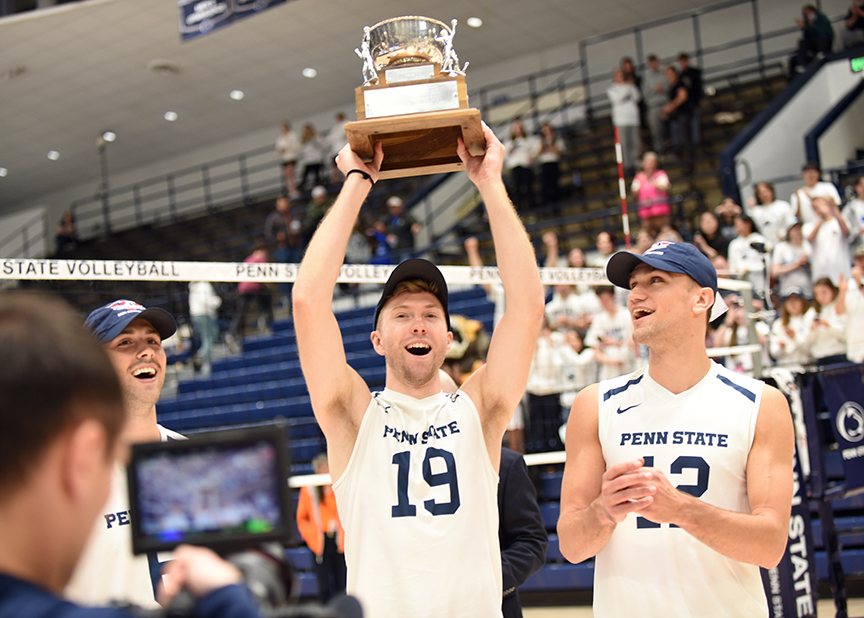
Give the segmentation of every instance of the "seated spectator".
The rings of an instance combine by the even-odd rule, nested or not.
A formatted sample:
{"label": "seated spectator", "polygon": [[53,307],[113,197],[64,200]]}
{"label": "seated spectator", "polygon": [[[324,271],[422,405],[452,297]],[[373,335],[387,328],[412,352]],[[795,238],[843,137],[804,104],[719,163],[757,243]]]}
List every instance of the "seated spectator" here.
{"label": "seated spectator", "polygon": [[808,338],[810,352],[817,363],[824,364],[846,362],[846,316],[837,312],[837,300],[839,291],[830,278],[824,277],[816,281],[813,288],[814,298],[814,313]]}
{"label": "seated spectator", "polygon": [[767,282],[766,273],[767,267],[765,257],[771,249],[770,245],[765,237],[755,231],[753,220],[743,213],[736,216],[735,221],[738,236],[730,242],[728,253],[729,266],[731,270],[744,273],[753,286],[754,297],[766,298],[766,286]]}
{"label": "seated spectator", "polygon": [[325,187],[318,185],[313,188],[311,192],[311,200],[308,204],[306,210],[302,223],[302,233],[304,246],[308,243],[326,213],[333,204],[333,200],[328,197],[328,193]]}
{"label": "seated spectator", "polygon": [[612,122],[618,130],[623,167],[625,175],[630,175],[634,173],[638,158],[640,145],[639,130],[640,121],[639,114],[639,103],[642,94],[634,83],[626,81],[624,72],[619,68],[613,69],[612,82],[605,90],[611,104]]}
{"label": "seated spectator", "polygon": [[540,148],[536,159],[541,168],[541,196],[543,205],[554,204],[560,200],[560,163],[561,155],[564,149],[564,142],[560,137],[556,136],[554,128],[548,123],[544,123],[541,127],[540,138]]}
{"label": "seated spectator", "polygon": [[532,166],[540,150],[540,144],[535,137],[526,135],[522,121],[517,119],[512,122],[510,138],[504,141],[504,169],[509,171],[513,190],[511,195],[515,208],[521,212],[530,212],[536,204],[534,189],[534,177]]}
{"label": "seated spectator", "polygon": [[409,250],[414,249],[414,238],[421,228],[420,224],[416,222],[412,216],[404,213],[403,199],[398,196],[394,195],[388,198],[387,202],[388,214],[384,221],[387,229],[388,243],[393,250]]}
{"label": "seated spectator", "polygon": [[668,176],[664,170],[658,169],[658,159],[656,153],[649,151],[644,154],[642,160],[642,170],[636,174],[631,185],[631,190],[635,195],[637,201],[639,218],[649,233],[656,236],[664,224],[669,223],[671,211],[669,203],[669,191],[672,186]]}
{"label": "seated spectator", "polygon": [[596,308],[593,304],[587,307],[573,285],[555,285],[553,295],[547,304],[545,313],[550,329],[560,331],[575,330],[581,334],[585,333],[590,325]]}
{"label": "seated spectator", "polygon": [[864,244],[855,251],[855,263],[851,270],[851,277],[845,282],[846,292],[843,297],[844,303],[843,312],[846,317],[846,353],[849,361],[857,363],[864,363],[864,291],[862,287],[864,283]]}
{"label": "seated spectator", "polygon": [[317,132],[312,124],[305,124],[303,132],[301,158],[304,166],[300,183],[301,190],[309,186],[315,186],[326,183],[323,167],[324,163],[324,159],[327,154],[328,148],[327,143],[319,137]]}
{"label": "seated spectator", "polygon": [[859,46],[864,45],[864,0],[853,0],[844,18],[844,24],[845,28],[841,34],[842,43],[844,49],[851,49]]}
{"label": "seated spectator", "polygon": [[852,184],[856,197],[849,200],[842,211],[850,233],[849,239],[851,252],[854,254],[858,247],[864,245],[864,175],[855,178]]}
{"label": "seated spectator", "polygon": [[655,240],[657,242],[661,241],[676,242],[683,242],[683,239],[679,232],[668,223],[666,223],[661,228]]}
{"label": "seated spectator", "polygon": [[819,54],[827,54],[831,52],[834,36],[833,28],[828,17],[812,5],[804,5],[802,12],[802,18],[796,18],[795,21],[802,30],[802,37],[799,41],[797,53],[790,60],[790,80],[798,74],[803,73],[809,63]]}
{"label": "seated spectator", "polygon": [[797,189],[791,196],[790,201],[794,215],[805,224],[815,221],[816,217],[812,204],[813,197],[830,197],[836,205],[841,205],[841,198],[837,189],[831,182],[821,182],[821,169],[817,163],[809,162],[802,169],[802,177],[804,181],[804,186]]}
{"label": "seated spectator", "polygon": [[730,241],[738,235],[735,223],[735,217],[743,212],[742,208],[730,197],[725,197],[714,211],[718,218],[720,234],[729,241]]}
{"label": "seated spectator", "polygon": [[779,296],[784,298],[796,290],[801,290],[804,297],[808,299],[812,298],[812,281],[810,271],[810,258],[812,251],[810,244],[803,236],[801,223],[794,218],[786,233],[786,239],[778,243],[772,253],[771,277],[777,280]]}
{"label": "seated spectator", "polygon": [[827,276],[833,281],[839,283],[840,273],[847,277],[850,273],[849,229],[837,204],[828,198],[817,197],[812,200],[817,219],[813,222],[804,224],[802,232],[812,247],[812,251],[810,260],[811,268],[811,276],[814,281]]}
{"label": "seated spectator", "polygon": [[705,211],[700,215],[698,228],[693,237],[693,244],[704,254],[711,260],[718,255],[725,257],[728,255],[729,240],[720,232],[719,218],[713,212]]}
{"label": "seated spectator", "polygon": [[788,288],[788,294],[783,297],[779,319],[775,320],[771,327],[769,337],[769,349],[771,356],[780,365],[796,364],[806,364],[812,362],[808,338],[811,328],[811,319],[816,316],[812,312],[808,314],[809,302],[803,290],[799,288]]}
{"label": "seated spectator", "polygon": [[636,237],[636,241],[632,249],[633,252],[641,255],[651,247],[656,242],[656,238],[647,230],[643,228],[638,233]]}
{"label": "seated spectator", "polygon": [[758,231],[769,240],[772,245],[785,238],[785,233],[793,217],[791,205],[785,201],[776,199],[773,185],[766,182],[760,182],[756,184],[754,197],[749,198],[747,213],[753,220]]}
{"label": "seated spectator", "polygon": [[565,391],[561,394],[560,401],[561,406],[566,410],[570,410],[577,393],[597,380],[597,367],[594,357],[594,351],[584,346],[583,340],[577,332],[572,330],[564,332],[564,344],[561,349],[563,360],[563,364]]}
{"label": "seated spectator", "polygon": [[589,253],[586,257],[586,262],[589,267],[600,268],[605,268],[608,261],[615,252],[616,248],[615,239],[611,233],[607,231],[602,231],[597,235],[595,243],[596,250]]}
{"label": "seated spectator", "polygon": [[383,221],[378,220],[373,223],[366,233],[372,249],[372,257],[369,264],[376,264],[383,265],[392,263],[392,259],[386,225]]}
{"label": "seated spectator", "polygon": [[64,213],[57,227],[55,239],[56,254],[59,255],[74,248],[77,238],[74,220],[74,216],[71,210]]}
{"label": "seated spectator", "polygon": [[[751,343],[747,324],[745,318],[746,311],[741,298],[736,294],[730,294],[724,298],[728,308],[723,322],[717,329],[714,335],[714,345],[721,347],[734,347]],[[749,373],[753,371],[753,360],[752,353],[742,353],[738,354],[730,354],[724,357],[724,363],[727,368],[740,373]],[[767,355],[769,328],[761,319],[755,322],[757,334],[757,343],[763,347],[762,363],[764,367],[770,365],[770,360]]]}
{"label": "seated spectator", "polygon": [[635,344],[632,338],[632,324],[629,312],[615,302],[615,289],[611,286],[600,286],[595,289],[603,310],[594,318],[585,338],[585,345],[593,349],[595,360],[599,367],[599,380],[606,380],[632,372],[635,368]]}

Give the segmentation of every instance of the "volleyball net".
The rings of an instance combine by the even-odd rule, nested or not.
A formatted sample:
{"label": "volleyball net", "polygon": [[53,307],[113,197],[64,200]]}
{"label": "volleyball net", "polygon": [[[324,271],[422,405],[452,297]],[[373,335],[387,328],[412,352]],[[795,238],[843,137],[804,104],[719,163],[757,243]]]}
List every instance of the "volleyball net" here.
{"label": "volleyball net", "polygon": [[[289,305],[279,303],[298,274],[299,264],[125,260],[4,259],[0,261],[0,286],[8,290],[28,290],[59,295],[83,316],[94,309],[118,299],[129,299],[148,307],[159,306],[176,316],[180,328],[169,349],[169,378],[158,408],[161,424],[182,432],[261,423],[280,415],[293,420],[296,431],[295,461],[308,462],[324,444],[311,413],[297,358]],[[334,289],[333,309],[340,321],[349,362],[362,374],[373,390],[384,387],[384,364],[371,347],[372,314],[384,283],[396,265],[344,264]],[[469,350],[482,360],[481,333],[492,334],[494,305],[482,286],[501,282],[497,268],[441,265],[440,269],[450,289],[452,321],[457,332],[454,351],[467,355]],[[195,339],[189,316],[189,282],[209,281],[223,301],[219,311],[222,335],[214,357],[212,374],[203,379],[191,368]],[[244,350],[229,349],[225,337],[238,309],[237,283],[258,282],[273,301],[272,322],[249,332]],[[583,291],[610,284],[601,268],[539,268],[541,282],[548,286],[575,286]],[[751,357],[757,368],[762,348],[756,343],[708,350],[711,356],[743,355]],[[576,370],[559,361],[554,370],[562,382],[561,390],[583,388]],[[544,465],[564,462],[564,453],[558,448],[525,456],[529,464]],[[752,286],[745,281],[720,278],[721,289],[740,293],[747,300]],[[457,356],[446,360],[447,369],[470,373],[473,359]],[[300,473],[292,484],[316,484],[322,479]],[[590,383],[597,380],[596,369],[582,367],[580,375]],[[554,420],[556,426],[566,422],[567,403],[562,398],[560,418]],[[530,425],[531,410],[526,410],[526,424]]]}

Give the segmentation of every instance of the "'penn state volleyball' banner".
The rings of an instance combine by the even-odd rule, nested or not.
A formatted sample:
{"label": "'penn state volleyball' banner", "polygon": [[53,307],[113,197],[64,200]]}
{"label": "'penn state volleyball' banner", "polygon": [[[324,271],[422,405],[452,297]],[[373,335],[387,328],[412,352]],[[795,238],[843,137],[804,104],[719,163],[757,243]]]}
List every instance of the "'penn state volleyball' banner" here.
{"label": "'penn state volleyball' banner", "polygon": [[825,403],[831,414],[832,421],[831,425],[838,445],[845,477],[846,492],[864,486],[864,384],[862,384],[862,370],[860,364],[839,369],[823,371],[819,376],[822,385]]}
{"label": "'penn state volleyball' banner", "polygon": [[276,5],[284,3],[288,0],[178,0],[179,18],[179,29],[182,41],[208,33],[245,17],[259,13]]}

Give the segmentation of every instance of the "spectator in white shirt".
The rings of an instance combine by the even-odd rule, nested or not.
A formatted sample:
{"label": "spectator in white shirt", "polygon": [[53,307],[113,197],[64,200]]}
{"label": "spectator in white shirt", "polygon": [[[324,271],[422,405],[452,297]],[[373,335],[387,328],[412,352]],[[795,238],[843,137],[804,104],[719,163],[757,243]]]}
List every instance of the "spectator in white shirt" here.
{"label": "spectator in white shirt", "polygon": [[640,116],[639,111],[640,91],[632,81],[627,81],[624,73],[619,67],[613,70],[613,81],[607,88],[606,93],[612,105],[612,120],[614,125],[618,130],[621,147],[623,167],[626,174],[632,175],[635,170],[639,155],[640,143],[639,132]]}
{"label": "spectator in white shirt", "polygon": [[594,319],[585,338],[585,345],[594,350],[594,357],[599,366],[599,380],[606,380],[629,373],[635,369],[635,344],[632,338],[632,324],[629,312],[615,302],[615,289],[611,286],[600,286],[595,290],[603,310]]}
{"label": "spectator in white shirt", "polygon": [[533,136],[527,135],[521,120],[516,119],[511,124],[511,136],[504,143],[505,150],[504,157],[504,169],[510,173],[513,190],[512,200],[518,211],[525,213],[533,209],[536,203],[534,189],[534,177],[532,166],[540,150],[540,141]]}
{"label": "spectator in white shirt", "polygon": [[846,278],[850,275],[849,228],[836,203],[828,198],[818,197],[813,199],[813,208],[817,217],[814,221],[803,226],[803,234],[812,247],[811,264],[811,276],[814,281],[824,277],[829,277],[836,287],[839,283],[839,277],[842,273]]}
{"label": "spectator in white shirt", "polygon": [[780,310],[780,317],[772,324],[769,336],[769,348],[771,356],[780,365],[796,364],[806,364],[813,361],[808,340],[812,320],[815,316],[812,312],[808,314],[809,302],[806,297],[804,291],[799,288],[790,288],[788,294],[784,297]]}
{"label": "spectator in white shirt", "polygon": [[839,314],[837,304],[839,290],[828,277],[824,277],[814,282],[814,306],[811,310],[814,314],[808,339],[810,351],[816,362],[823,364],[846,362],[846,323],[845,314]]}
{"label": "spectator in white shirt", "polygon": [[787,297],[793,290],[801,289],[806,299],[812,298],[812,281],[810,273],[810,256],[813,250],[809,242],[804,239],[801,222],[794,218],[786,233],[786,239],[778,243],[772,253],[771,276],[778,281],[778,292],[781,297]]}
{"label": "spectator in white shirt", "polygon": [[766,238],[757,232],[753,221],[748,215],[741,213],[735,217],[735,226],[738,236],[729,243],[728,254],[729,267],[733,271],[745,273],[746,277],[753,285],[754,295],[765,299],[766,275],[766,264],[765,260],[766,252],[770,252],[771,248],[770,244]]}
{"label": "spectator in white shirt", "polygon": [[864,362],[864,290],[862,290],[862,279],[864,279],[864,245],[860,245],[855,252],[855,263],[851,270],[851,277],[845,281],[843,287],[847,288],[843,297],[846,320],[846,353],[849,361],[859,363]]}
{"label": "spectator in white shirt", "polygon": [[768,239],[772,245],[785,238],[785,232],[793,217],[792,207],[788,202],[776,199],[774,188],[772,184],[765,182],[758,182],[755,188],[755,197],[751,197],[748,201],[748,214],[753,220],[758,231]]}
{"label": "spectator in white shirt", "polygon": [[858,247],[864,245],[864,175],[857,177],[851,185],[855,191],[856,197],[848,201],[842,211],[850,232],[850,248],[853,255]]}
{"label": "spectator in white shirt", "polygon": [[794,192],[790,199],[793,215],[806,224],[816,220],[816,214],[813,208],[812,201],[814,197],[830,197],[838,206],[842,200],[836,188],[833,183],[821,181],[821,169],[817,163],[808,163],[802,169],[802,177],[805,184]]}

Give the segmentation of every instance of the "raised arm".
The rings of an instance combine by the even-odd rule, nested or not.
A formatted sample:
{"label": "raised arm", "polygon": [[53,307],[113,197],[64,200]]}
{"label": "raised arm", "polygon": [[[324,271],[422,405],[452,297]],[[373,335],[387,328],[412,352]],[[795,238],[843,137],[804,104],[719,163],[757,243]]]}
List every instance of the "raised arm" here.
{"label": "raised arm", "polygon": [[353,169],[361,170],[375,182],[384,152],[378,144],[373,161],[366,164],[346,145],[336,158],[337,165],[346,177],[338,198],[319,226],[307,248],[293,288],[293,314],[299,356],[315,416],[327,440],[332,478],[338,478],[348,461],[362,416],[371,395],[362,378],[347,364],[340,330],[332,308],[332,296],[351,232],[360,209],[373,184],[361,174],[347,174]]}
{"label": "raised arm", "polygon": [[501,175],[504,148],[493,132],[484,123],[484,130],[487,146],[485,154],[479,157],[471,156],[460,139],[457,152],[465,164],[469,177],[479,190],[485,204],[495,247],[497,264],[507,300],[505,312],[493,333],[485,365],[471,376],[462,388],[477,405],[490,453],[500,452],[500,441],[516,406],[523,394],[528,375],[533,350],[539,331],[544,309],[544,298],[533,249],[523,226],[507,194]]}

